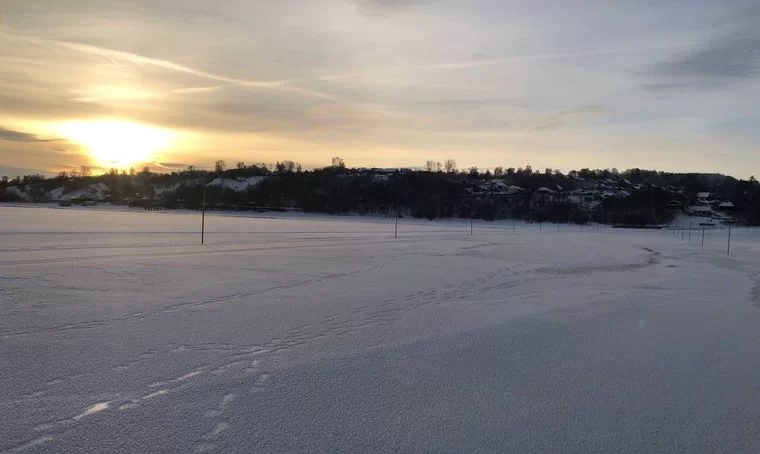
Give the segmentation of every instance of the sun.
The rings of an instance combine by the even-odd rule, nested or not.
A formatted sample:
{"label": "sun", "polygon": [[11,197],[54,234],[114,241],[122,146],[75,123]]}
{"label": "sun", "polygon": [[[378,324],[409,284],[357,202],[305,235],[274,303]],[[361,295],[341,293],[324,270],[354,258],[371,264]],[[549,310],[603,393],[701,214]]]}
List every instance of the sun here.
{"label": "sun", "polygon": [[167,130],[128,121],[102,120],[98,121],[79,121],[63,123],[57,129],[65,138],[86,147],[99,166],[124,168],[137,164],[148,162],[155,158],[156,153],[170,145],[173,134]]}

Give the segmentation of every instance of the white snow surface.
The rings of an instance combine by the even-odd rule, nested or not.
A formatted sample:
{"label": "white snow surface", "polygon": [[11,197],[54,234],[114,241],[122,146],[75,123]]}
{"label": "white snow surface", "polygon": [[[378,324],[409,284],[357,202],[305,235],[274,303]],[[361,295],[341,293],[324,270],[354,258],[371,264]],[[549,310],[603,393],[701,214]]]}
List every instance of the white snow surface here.
{"label": "white snow surface", "polygon": [[708,230],[704,248],[696,231],[690,243],[669,231],[517,224],[475,222],[472,237],[469,222],[400,220],[397,240],[392,219],[315,216],[228,216],[206,213],[206,245],[199,245],[199,213],[0,206],[0,452],[157,452],[755,452],[760,443],[756,417],[760,411],[760,231],[732,229],[732,256],[726,256],[727,229]]}

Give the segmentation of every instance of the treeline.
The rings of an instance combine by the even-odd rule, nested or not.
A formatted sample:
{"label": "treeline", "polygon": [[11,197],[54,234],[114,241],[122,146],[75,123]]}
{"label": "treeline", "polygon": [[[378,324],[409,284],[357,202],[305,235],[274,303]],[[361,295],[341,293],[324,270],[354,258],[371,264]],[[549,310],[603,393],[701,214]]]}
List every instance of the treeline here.
{"label": "treeline", "polygon": [[[12,179],[4,177],[0,180],[0,201],[21,201],[21,192],[29,201],[42,202],[54,199],[53,194],[82,190],[101,184],[107,187],[107,200],[122,203],[128,200],[173,207],[200,209],[203,205],[215,209],[292,209],[330,214],[346,213],[399,215],[426,218],[474,217],[484,219],[516,218],[541,222],[599,222],[630,225],[659,224],[671,220],[675,212],[669,202],[676,201],[686,206],[695,203],[699,192],[712,192],[716,199],[732,201],[736,206],[734,214],[738,220],[751,224],[760,225],[760,186],[755,179],[741,180],[718,174],[681,174],[647,170],[583,169],[565,173],[552,169],[534,171],[531,167],[459,170],[454,161],[427,162],[423,170],[348,169],[342,159],[334,158],[331,166],[307,171],[296,162],[286,161],[272,165],[251,165],[241,162],[230,168],[222,161],[217,161],[213,170],[186,169],[168,174],[151,173],[149,169],[125,171],[112,170],[104,175],[94,176],[83,168],[74,175],[63,173],[51,178],[33,175]],[[625,195],[605,196],[590,204],[579,203],[574,195],[580,191],[617,192]],[[242,190],[234,184],[257,176],[256,183]],[[551,196],[537,194],[538,188],[549,188]]]}

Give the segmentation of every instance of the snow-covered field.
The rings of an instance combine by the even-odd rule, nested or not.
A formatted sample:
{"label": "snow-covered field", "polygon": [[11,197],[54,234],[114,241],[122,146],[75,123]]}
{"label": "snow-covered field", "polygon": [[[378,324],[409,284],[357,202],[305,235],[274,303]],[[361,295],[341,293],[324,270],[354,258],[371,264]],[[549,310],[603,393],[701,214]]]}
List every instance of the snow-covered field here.
{"label": "snow-covered field", "polygon": [[469,222],[400,221],[398,239],[393,239],[394,221],[378,218],[285,216],[281,218],[208,215],[206,245],[199,246],[199,213],[0,207],[0,452],[523,452],[758,452],[760,432],[760,232],[744,228],[732,231],[732,256],[726,257],[727,230],[709,231],[701,248],[701,231],[693,231],[691,244],[667,231],[642,231],[520,224],[477,223],[471,238]]}

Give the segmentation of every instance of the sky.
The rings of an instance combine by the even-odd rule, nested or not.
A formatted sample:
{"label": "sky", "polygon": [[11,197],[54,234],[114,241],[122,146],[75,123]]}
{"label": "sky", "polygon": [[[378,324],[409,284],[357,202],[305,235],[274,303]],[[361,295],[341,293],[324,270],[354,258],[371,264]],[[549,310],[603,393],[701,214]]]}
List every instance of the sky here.
{"label": "sky", "polygon": [[675,171],[720,172],[746,178],[760,173],[760,8],[754,0],[625,1],[609,0],[277,0],[1,0],[0,5],[0,174],[40,172],[50,174],[87,165],[99,169],[148,165],[156,171],[212,167],[215,161],[258,163],[295,160],[307,167],[327,166],[334,155],[357,167],[422,167],[427,160],[455,159],[460,167],[598,168],[642,168]]}

